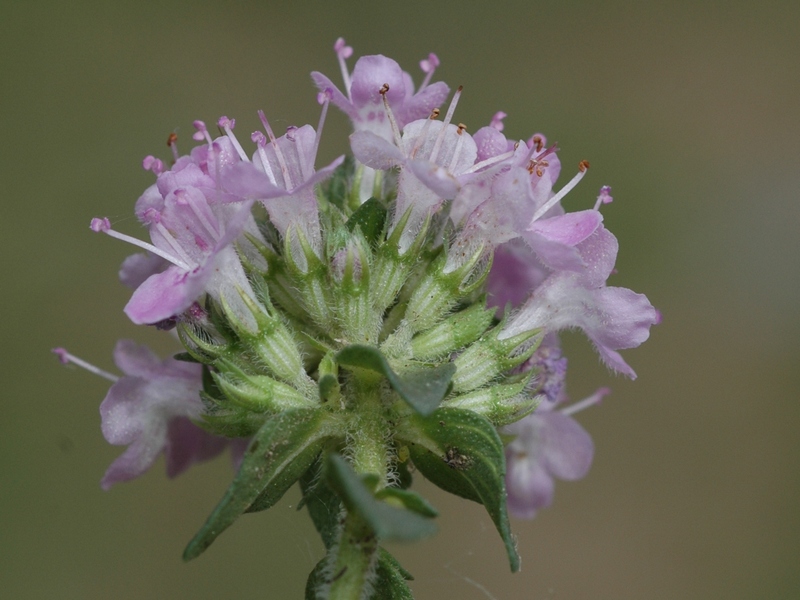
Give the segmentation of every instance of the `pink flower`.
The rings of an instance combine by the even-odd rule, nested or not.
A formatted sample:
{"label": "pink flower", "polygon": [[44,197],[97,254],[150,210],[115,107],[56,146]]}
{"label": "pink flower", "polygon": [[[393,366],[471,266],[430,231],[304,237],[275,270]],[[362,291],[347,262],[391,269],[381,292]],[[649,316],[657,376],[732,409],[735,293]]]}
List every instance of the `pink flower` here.
{"label": "pink flower", "polygon": [[499,337],[504,340],[524,331],[539,329],[547,333],[569,328],[580,328],[586,333],[607,366],[635,380],[636,374],[616,350],[636,347],[648,339],[650,327],[660,321],[658,313],[645,296],[624,288],[606,286],[606,280],[613,271],[618,249],[617,239],[600,224],[591,234],[575,246],[584,267],[579,271],[554,271],[534,290],[532,295],[510,320]]}
{"label": "pink flower", "polygon": [[543,401],[534,413],[506,427],[505,432],[517,437],[506,446],[507,471],[506,476],[507,500],[509,511],[519,518],[532,519],[540,509],[550,506],[553,499],[556,478],[571,481],[580,479],[586,475],[591,465],[594,452],[594,445],[590,436],[570,415],[588,405],[599,402],[610,391],[602,388],[592,396],[563,410],[555,410],[557,403],[549,400]]}
{"label": "pink flower", "polygon": [[125,452],[111,464],[101,482],[103,488],[108,489],[115,484],[136,478],[150,468],[161,453],[165,454],[168,477],[173,477],[181,473],[194,463],[209,459],[220,453],[228,443],[226,439],[209,434],[191,422],[202,415],[203,406],[198,393],[202,387],[200,365],[168,359],[161,360],[145,347],[128,340],[121,340],[115,348],[114,355],[117,366],[126,374],[114,383],[100,407],[103,435],[110,444],[129,446]]}
{"label": "pink flower", "polygon": [[343,160],[343,155],[320,170],[315,170],[315,162],[328,99],[327,95],[319,94],[324,107],[317,132],[309,124],[302,127],[290,127],[285,135],[276,139],[263,112],[258,112],[270,140],[262,132],[255,132],[251,137],[258,146],[251,160],[247,158],[224,169],[221,175],[221,185],[232,198],[261,201],[268,212],[272,223],[284,237],[292,226],[303,234],[317,254],[321,256],[321,239],[317,201],[314,190],[315,185],[330,176]]}
{"label": "pink flower", "polygon": [[351,75],[345,61],[352,53],[352,48],[346,45],[343,39],[339,38],[334,46],[342,73],[344,88],[344,93],[326,76],[318,72],[312,72],[311,76],[320,91],[331,93],[331,102],[351,118],[355,131],[370,131],[388,140],[392,139],[391,127],[384,109],[380,91],[384,84],[388,85],[387,98],[391,104],[400,129],[412,121],[426,117],[445,100],[450,90],[444,82],[428,83],[439,63],[438,57],[432,54],[419,65],[427,75],[419,88],[415,91],[411,76],[403,71],[396,61],[381,55],[364,56],[358,59]]}

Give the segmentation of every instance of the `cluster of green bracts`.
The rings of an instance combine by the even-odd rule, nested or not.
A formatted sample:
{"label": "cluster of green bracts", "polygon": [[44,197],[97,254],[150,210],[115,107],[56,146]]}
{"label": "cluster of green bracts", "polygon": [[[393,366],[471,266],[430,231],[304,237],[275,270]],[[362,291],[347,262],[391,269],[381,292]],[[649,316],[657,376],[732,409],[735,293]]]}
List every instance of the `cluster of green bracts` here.
{"label": "cluster of green bracts", "polygon": [[535,331],[500,341],[497,335],[503,325],[486,306],[484,284],[491,261],[490,253],[480,249],[454,272],[444,273],[447,254],[445,220],[428,219],[410,248],[401,254],[398,243],[405,225],[402,217],[390,232],[387,211],[391,198],[375,197],[362,204],[352,200],[358,177],[347,162],[319,193],[323,248],[321,257],[297,229],[279,237],[265,218],[260,221],[264,241],[250,238],[264,261],[241,258],[259,302],[240,294],[257,322],[256,332],[240,320],[223,297],[219,303],[207,299],[207,319],[179,325],[179,334],[187,352],[180,357],[204,364],[204,427],[215,434],[251,438],[235,480],[183,554],[187,560],[199,555],[242,514],[271,508],[298,481],[307,509],[328,552],[308,578],[307,599],[412,598],[406,582],[411,576],[380,546],[383,541],[416,540],[434,533],[436,509],[409,488],[413,472],[418,472],[444,490],[485,505],[506,547],[512,571],[520,566],[506,515],[504,447],[496,429],[533,412],[539,399],[529,385],[532,372],[512,374],[536,349]]}

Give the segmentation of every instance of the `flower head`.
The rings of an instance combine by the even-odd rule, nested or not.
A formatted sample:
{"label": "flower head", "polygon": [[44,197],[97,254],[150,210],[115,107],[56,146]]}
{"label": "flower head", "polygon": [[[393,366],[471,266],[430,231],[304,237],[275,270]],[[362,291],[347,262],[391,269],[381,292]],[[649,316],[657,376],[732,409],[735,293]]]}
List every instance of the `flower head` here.
{"label": "flower head", "polygon": [[[340,38],[334,46],[342,72],[343,87],[314,72],[321,112],[317,127],[306,124],[276,135],[263,111],[249,151],[237,136],[235,119],[219,117],[220,137],[213,139],[203,121],[195,121],[197,147],[181,156],[175,134],[170,134],[171,163],[148,155],[142,164],[156,179],[137,201],[134,212],[149,234],[149,243],[117,232],[106,217],[92,220],[91,228],[146,250],[125,259],[118,276],[134,293],[124,310],[134,322],[172,330],[186,352],[164,361],[129,340],[118,343],[114,359],[124,375],[117,378],[58,349],[61,360],[78,364],[113,382],[101,406],[102,430],[109,443],[128,446],[103,477],[103,488],[140,476],[163,453],[170,477],[230,446],[241,460],[238,475],[184,557],[197,556],[240,514],[269,508],[300,478],[307,506],[319,505],[310,495],[323,485],[326,507],[346,520],[317,519],[326,547],[342,548],[354,526],[376,540],[428,533],[431,508],[399,485],[412,462],[417,471],[444,489],[484,503],[506,546],[513,571],[519,566],[506,511],[529,518],[552,501],[555,479],[577,480],[588,472],[594,451],[592,440],[571,415],[607,395],[607,389],[564,409],[567,361],[561,354],[557,333],[566,328],[582,328],[609,368],[636,377],[617,351],[641,345],[660,316],[644,295],[606,284],[617,258],[618,240],[604,227],[601,207],[612,200],[610,187],[602,186],[593,207],[568,212],[562,202],[588,173],[586,160],[567,184],[555,187],[561,168],[557,146],[538,133],[527,139],[507,137],[503,111],[473,134],[453,117],[463,91],[458,87],[445,111],[448,85],[430,82],[440,60],[432,53],[419,63],[424,76],[418,88],[394,60],[381,55],[363,56],[348,70],[352,49]],[[361,557],[362,574],[339,564],[334,551],[312,579],[324,580],[326,598],[345,580],[348,593],[364,597],[373,573],[401,583],[400,571],[383,554]],[[324,122],[331,102],[350,116],[352,160],[340,157],[319,169],[316,162]],[[411,593],[398,587],[391,593],[408,598]]]}
{"label": "flower head", "polygon": [[442,82],[428,84],[440,60],[433,54],[419,64],[425,74],[424,82],[415,90],[411,76],[402,70],[396,61],[381,55],[364,56],[358,59],[352,73],[349,72],[345,61],[352,53],[352,48],[346,45],[344,39],[339,38],[334,47],[341,68],[344,87],[344,93],[326,76],[316,71],[310,75],[320,91],[330,93],[332,102],[350,118],[356,131],[370,131],[388,140],[392,139],[391,125],[383,108],[381,88],[387,84],[387,97],[393,108],[399,128],[413,121],[424,118],[443,102],[449,92],[448,86]]}

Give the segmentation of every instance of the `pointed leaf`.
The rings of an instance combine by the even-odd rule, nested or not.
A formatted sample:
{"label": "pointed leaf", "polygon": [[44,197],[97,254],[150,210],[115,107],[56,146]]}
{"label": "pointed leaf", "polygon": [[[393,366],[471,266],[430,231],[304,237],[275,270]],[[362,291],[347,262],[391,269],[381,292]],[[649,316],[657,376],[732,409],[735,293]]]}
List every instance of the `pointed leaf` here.
{"label": "pointed leaf", "polygon": [[384,488],[377,493],[375,497],[380,500],[389,500],[388,504],[396,504],[401,506],[408,510],[412,511],[426,517],[433,518],[438,516],[438,511],[426,500],[416,492],[394,488]]}
{"label": "pointed leaf", "polygon": [[495,428],[487,419],[470,411],[453,408],[440,408],[429,417],[413,416],[396,435],[397,439],[408,442],[412,461],[424,476],[444,490],[483,504],[486,508],[505,544],[512,571],[519,571],[519,558],[510,530],[506,506],[505,471],[505,459],[503,446]]}
{"label": "pointed leaf", "polygon": [[378,560],[375,574],[374,589],[372,600],[413,600],[413,596],[405,581],[413,579],[409,573],[403,569],[393,556],[381,548]]}
{"label": "pointed leaf", "polygon": [[350,217],[346,223],[347,229],[351,232],[355,231],[355,227],[360,227],[362,233],[369,244],[373,245],[377,243],[384,228],[387,212],[378,199],[373,197],[362,204]]}
{"label": "pointed leaf", "polygon": [[346,460],[333,452],[326,460],[326,478],[331,488],[338,494],[350,514],[354,513],[360,516],[381,540],[400,541],[411,541],[432,535],[437,529],[431,520],[410,511],[392,506],[375,498],[372,492],[355,472]]}
{"label": "pointed leaf", "polygon": [[437,407],[448,392],[449,385],[456,369],[454,363],[445,363],[433,368],[416,370],[399,375],[395,373],[381,352],[377,348],[360,345],[351,345],[340,351],[336,356],[337,362],[343,366],[364,368],[381,374],[386,377],[393,389],[417,412],[422,415],[430,415]]}
{"label": "pointed leaf", "polygon": [[278,501],[291,486],[312,464],[329,434],[325,427],[325,413],[316,409],[298,409],[281,413],[267,420],[251,441],[235,479],[205,524],[188,545],[184,553],[184,560],[189,560],[198,556],[229,526],[244,512],[267,509]]}
{"label": "pointed leaf", "polygon": [[319,598],[317,591],[321,588],[324,583],[324,572],[327,560],[327,556],[322,558],[308,576],[305,591],[305,600],[318,600]]}
{"label": "pointed leaf", "polygon": [[303,495],[303,499],[301,505],[306,507],[314,525],[321,537],[326,549],[330,549],[335,543],[338,537],[339,518],[341,511],[341,501],[321,476],[321,463],[319,459],[300,479],[300,484]]}

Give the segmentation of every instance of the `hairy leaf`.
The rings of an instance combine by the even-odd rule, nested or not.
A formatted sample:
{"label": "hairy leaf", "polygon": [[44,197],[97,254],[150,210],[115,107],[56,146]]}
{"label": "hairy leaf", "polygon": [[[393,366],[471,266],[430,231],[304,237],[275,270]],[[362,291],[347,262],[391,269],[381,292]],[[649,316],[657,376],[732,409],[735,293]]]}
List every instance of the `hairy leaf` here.
{"label": "hairy leaf", "polygon": [[436,531],[436,527],[431,520],[408,510],[392,506],[378,499],[355,472],[346,460],[340,456],[332,453],[327,457],[325,470],[328,484],[338,494],[349,513],[355,513],[365,521],[380,540],[399,541],[411,541],[432,535]]}
{"label": "hairy leaf", "polygon": [[439,408],[430,417],[414,416],[397,432],[396,439],[408,442],[412,461],[423,475],[435,484],[446,491],[483,504],[486,508],[505,544],[512,571],[519,571],[519,557],[511,534],[507,515],[505,481],[505,459],[503,445],[494,427],[487,419],[470,411],[453,408]]}
{"label": "hairy leaf", "polygon": [[395,373],[384,356],[377,348],[361,345],[351,345],[340,351],[336,356],[337,362],[342,366],[363,368],[379,373],[386,377],[393,389],[417,412],[422,415],[429,415],[435,410],[447,393],[450,382],[455,372],[455,365],[451,363],[445,363],[436,367],[427,369],[421,369],[399,375]]}
{"label": "hairy leaf", "polygon": [[236,477],[205,524],[188,545],[184,553],[184,560],[189,560],[198,556],[228,527],[243,513],[266,509],[275,504],[310,466],[315,459],[329,433],[325,428],[325,413],[316,409],[298,409],[281,413],[267,420],[251,441]]}

